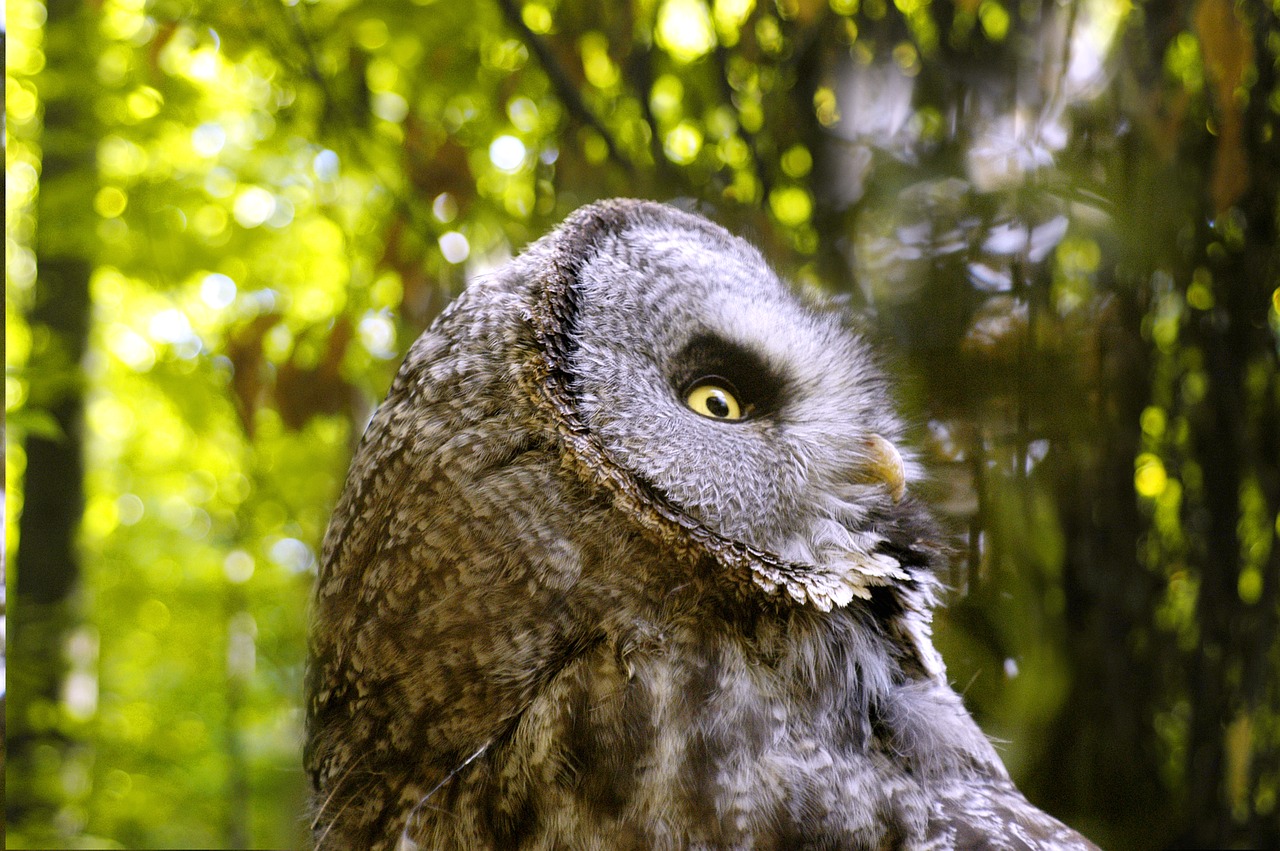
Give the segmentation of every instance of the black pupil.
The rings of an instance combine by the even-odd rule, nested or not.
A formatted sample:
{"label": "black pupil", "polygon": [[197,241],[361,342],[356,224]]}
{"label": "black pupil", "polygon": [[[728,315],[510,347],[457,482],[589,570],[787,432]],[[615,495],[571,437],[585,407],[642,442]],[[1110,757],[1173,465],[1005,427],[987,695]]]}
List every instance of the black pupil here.
{"label": "black pupil", "polygon": [[727,417],[730,412],[727,402],[719,395],[714,394],[708,396],[706,400],[706,406],[709,413],[716,417],[721,418]]}

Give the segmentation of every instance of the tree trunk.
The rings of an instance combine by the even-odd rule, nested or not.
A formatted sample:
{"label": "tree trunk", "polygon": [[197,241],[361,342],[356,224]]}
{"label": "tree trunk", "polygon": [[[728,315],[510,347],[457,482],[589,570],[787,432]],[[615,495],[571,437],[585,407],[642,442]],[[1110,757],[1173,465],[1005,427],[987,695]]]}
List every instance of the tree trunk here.
{"label": "tree trunk", "polygon": [[[1200,263],[1211,274],[1214,305],[1192,318],[1187,342],[1201,350],[1208,387],[1204,400],[1189,411],[1195,433],[1194,452],[1203,474],[1203,493],[1198,505],[1189,505],[1188,526],[1200,525],[1205,545],[1192,555],[1198,563],[1200,584],[1196,615],[1201,635],[1197,654],[1189,666],[1191,717],[1187,752],[1192,828],[1189,840],[1196,847],[1275,847],[1280,835],[1274,812],[1259,812],[1262,766],[1276,766],[1280,750],[1254,723],[1260,713],[1274,712],[1274,690],[1267,703],[1267,681],[1275,676],[1274,665],[1280,556],[1272,528],[1262,534],[1271,539],[1270,554],[1263,565],[1250,565],[1243,494],[1252,479],[1262,493],[1262,514],[1269,526],[1280,511],[1280,464],[1276,433],[1276,387],[1280,377],[1274,333],[1267,323],[1277,275],[1275,200],[1280,189],[1280,156],[1266,132],[1273,118],[1263,100],[1278,84],[1267,41],[1278,31],[1274,16],[1261,15],[1252,30],[1258,75],[1248,107],[1242,111],[1241,154],[1247,164],[1248,185],[1229,210],[1214,210],[1211,184],[1217,169],[1206,172],[1204,222],[1215,222],[1216,227],[1201,226],[1197,231]],[[1260,566],[1261,588],[1256,594],[1246,589],[1241,577]],[[1233,228],[1244,229],[1239,238],[1230,235]]]}
{"label": "tree trunk", "polygon": [[42,175],[37,205],[36,253],[39,270],[29,319],[33,340],[30,370],[30,404],[47,409],[61,434],[51,437],[29,434],[24,445],[26,464],[24,496],[9,613],[9,770],[23,774],[28,781],[11,785],[6,805],[9,823],[51,826],[66,796],[60,792],[59,771],[71,747],[58,702],[66,667],[64,642],[76,619],[75,595],[80,576],[76,539],[83,510],[83,378],[80,365],[87,346],[91,260],[83,233],[93,233],[92,214],[96,177],[95,87],[83,68],[92,68],[97,29],[96,15],[80,0],[50,0],[47,4],[46,69],[38,80],[44,107]]}

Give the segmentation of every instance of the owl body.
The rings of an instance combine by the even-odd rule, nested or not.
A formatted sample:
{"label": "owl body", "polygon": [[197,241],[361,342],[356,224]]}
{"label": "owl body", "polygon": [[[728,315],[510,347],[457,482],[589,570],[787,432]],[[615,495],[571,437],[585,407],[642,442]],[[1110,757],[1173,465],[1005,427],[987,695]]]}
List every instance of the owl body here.
{"label": "owl body", "polygon": [[868,348],[837,312],[793,295],[750,246],[698,217],[655,204],[615,200],[585,208],[494,276],[473,285],[417,340],[366,434],[327,535],[316,595],[308,679],[307,767],[315,788],[314,841],[324,848],[1089,848],[1087,842],[1026,802],[948,684],[928,629],[941,546],[928,514],[909,492],[915,466],[899,450],[902,430]]}

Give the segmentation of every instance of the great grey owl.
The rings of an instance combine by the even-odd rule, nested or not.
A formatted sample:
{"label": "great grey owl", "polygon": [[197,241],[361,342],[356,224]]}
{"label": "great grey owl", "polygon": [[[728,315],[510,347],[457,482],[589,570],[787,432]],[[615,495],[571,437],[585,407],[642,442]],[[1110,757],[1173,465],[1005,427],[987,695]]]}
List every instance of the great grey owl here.
{"label": "great grey owl", "polygon": [[314,788],[313,841],[323,848],[731,849],[1092,848],[1091,843],[1027,803],[949,685],[929,634],[941,538],[910,487],[919,470],[900,449],[903,429],[867,346],[837,311],[793,294],[751,246],[699,217],[652,203],[618,200],[586,206],[495,275],[473,283],[414,344],[360,446],[325,542],[309,649],[307,766]]}

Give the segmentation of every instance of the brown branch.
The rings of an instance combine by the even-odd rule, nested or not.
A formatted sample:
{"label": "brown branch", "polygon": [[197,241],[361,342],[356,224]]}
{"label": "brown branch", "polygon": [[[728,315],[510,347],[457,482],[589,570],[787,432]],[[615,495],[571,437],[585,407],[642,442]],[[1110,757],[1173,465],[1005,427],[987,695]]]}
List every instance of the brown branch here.
{"label": "brown branch", "polygon": [[[756,134],[744,127],[739,119],[738,124],[738,133],[747,145],[756,175],[760,183],[762,199],[767,199],[772,187],[772,181],[769,175],[766,164],[760,152]],[[727,105],[734,109],[736,114],[738,111],[732,100],[734,91],[729,79],[729,52],[722,44],[717,44],[714,54],[719,70],[717,75],[721,95]]]}
{"label": "brown branch", "polygon": [[521,38],[535,54],[561,100],[573,115],[600,134],[605,141],[610,157],[631,174],[635,167],[621,152],[611,134],[592,111],[545,42],[526,25],[521,16],[516,0],[496,0],[509,25],[519,33]]}
{"label": "brown branch", "polygon": [[[683,170],[675,169],[666,156],[656,117],[652,111],[651,98],[654,79],[651,45],[642,49],[633,40],[631,52],[623,66],[623,70],[629,84],[635,92],[644,119],[649,129],[651,155],[660,180],[671,185],[688,186],[687,176]],[[633,5],[629,2],[625,7],[628,15],[633,16]],[[634,17],[631,24],[634,29]]]}

